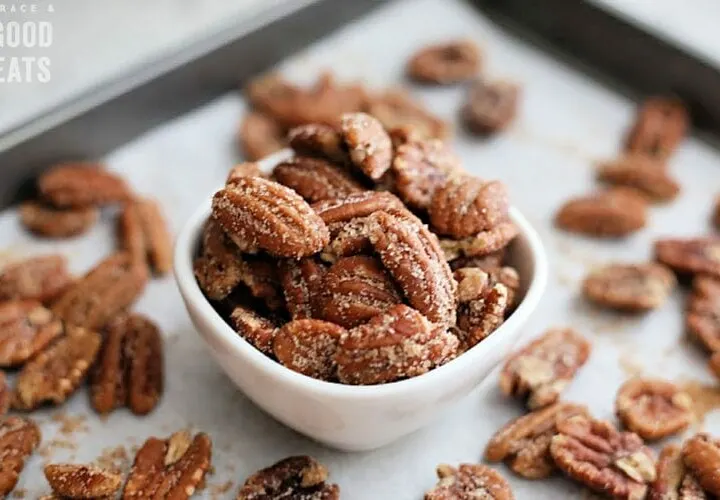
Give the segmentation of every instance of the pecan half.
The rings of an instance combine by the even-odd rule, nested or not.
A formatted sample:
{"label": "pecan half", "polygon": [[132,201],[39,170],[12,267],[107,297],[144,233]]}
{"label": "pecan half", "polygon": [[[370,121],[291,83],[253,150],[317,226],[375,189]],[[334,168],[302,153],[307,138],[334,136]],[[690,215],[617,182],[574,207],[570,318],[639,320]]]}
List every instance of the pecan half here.
{"label": "pecan half", "polygon": [[348,149],[350,161],[371,179],[378,180],[391,166],[393,150],[391,141],[381,122],[372,116],[364,113],[349,113],[341,116],[341,133],[345,144]]}
{"label": "pecan half", "polygon": [[634,433],[620,432],[610,423],[585,416],[577,415],[556,423],[558,434],[551,439],[550,452],[556,464],[565,474],[593,490],[614,498],[641,500],[645,498],[649,484],[655,480],[656,476],[655,464],[652,451],[645,446],[641,438]]}
{"label": "pecan half", "polygon": [[0,303],[0,366],[5,367],[17,366],[24,363],[33,357],[61,334],[63,330],[61,321],[53,317],[52,313],[38,302],[30,300],[23,301],[11,301]]}
{"label": "pecan half", "polygon": [[300,258],[320,251],[329,241],[328,229],[320,218],[300,196],[292,190],[280,184],[257,177],[241,178],[217,192],[213,198],[213,216],[242,251],[253,253],[261,249],[275,256]]}
{"label": "pecan half", "polygon": [[328,473],[327,469],[313,458],[308,456],[294,456],[282,460],[251,475],[239,490],[236,500],[285,499],[320,500],[338,500],[340,489],[336,484],[327,484]]}
{"label": "pecan half", "polygon": [[458,346],[458,339],[442,327],[432,324],[419,312],[403,304],[399,304],[388,309],[384,314],[374,317],[368,322],[350,330],[341,339],[336,355],[339,380],[348,384],[379,384],[419,375],[452,359],[456,354]]}
{"label": "pecan half", "polygon": [[293,128],[288,135],[290,145],[293,150],[300,155],[315,156],[323,157],[338,163],[345,163],[348,159],[348,154],[341,133],[334,127],[327,125],[317,124],[308,124]]}
{"label": "pecan half", "polygon": [[25,228],[38,235],[53,238],[64,238],[79,235],[90,229],[97,221],[100,212],[95,207],[83,207],[63,209],[58,209],[37,201],[23,202],[19,209],[20,219]]}
{"label": "pecan half", "polygon": [[201,256],[194,261],[193,266],[195,276],[201,289],[211,300],[221,300],[228,296],[233,289],[241,283],[245,270],[245,266],[237,246],[230,240],[216,221],[209,219],[205,226],[202,237],[202,249]]}
{"label": "pecan half", "polygon": [[661,451],[656,468],[657,472],[657,477],[648,494],[648,500],[709,500],[707,496],[693,475],[688,471],[683,462],[681,447],[674,445],[668,445]]}
{"label": "pecan half", "polygon": [[146,262],[160,275],[167,274],[172,269],[172,238],[168,227],[161,212],[159,204],[155,200],[138,198],[125,205],[120,213],[118,226],[120,243],[120,248],[128,252],[136,263],[145,264]]}
{"label": "pecan half", "polygon": [[381,122],[387,130],[405,126],[412,126],[419,137],[426,139],[437,138],[442,139],[448,137],[451,132],[451,126],[446,122],[428,111],[421,103],[416,100],[404,89],[397,88],[388,90],[381,94],[372,96],[368,103],[367,111]]}
{"label": "pecan half", "polygon": [[236,305],[231,312],[230,319],[235,330],[244,338],[259,350],[265,354],[269,355],[273,353],[273,344],[274,338],[277,332],[277,326],[269,319],[264,317],[254,310],[242,305]]}
{"label": "pecan half", "polygon": [[205,477],[211,466],[212,442],[205,433],[199,433],[192,437],[186,432],[179,432],[172,435],[169,439],[149,438],[137,453],[123,493],[123,500],[154,498],[163,498],[183,500],[190,498],[194,493],[197,487],[203,483]]}
{"label": "pecan half", "polygon": [[477,267],[487,272],[493,269],[496,269],[502,266],[506,256],[506,251],[503,249],[493,253],[478,257],[458,257],[448,262],[452,270],[454,271],[461,268],[468,268]]}
{"label": "pecan half", "polygon": [[497,283],[493,285],[485,287],[477,297],[460,304],[457,315],[457,327],[463,350],[468,350],[489,336],[503,323],[508,305],[508,289],[503,284]]}
{"label": "pecan half", "polygon": [[287,307],[292,319],[320,318],[320,309],[322,305],[324,292],[323,285],[326,268],[315,259],[310,257],[299,260],[286,259],[280,263],[280,277]]}
{"label": "pecan half", "polygon": [[472,132],[479,135],[490,135],[506,129],[515,118],[518,110],[518,104],[520,96],[520,87],[514,83],[505,81],[487,82],[478,79],[469,89],[466,102],[461,111],[462,119],[468,129]]}
{"label": "pecan half", "polygon": [[686,323],[688,333],[710,352],[720,352],[720,280],[712,277],[700,275],[693,280],[693,289],[687,304]]}
{"label": "pecan half", "polygon": [[706,434],[697,434],[684,443],[682,451],[683,460],[685,465],[696,479],[702,488],[712,495],[720,495],[720,441],[714,439]]}
{"label": "pecan half", "polygon": [[330,231],[331,237],[330,243],[326,246],[320,254],[320,258],[324,261],[332,264],[345,257],[347,257],[372,253],[372,248],[369,237],[369,229],[370,225],[367,217],[361,217],[345,222],[341,222],[333,223],[328,226]]}
{"label": "pecan half", "polygon": [[38,178],[38,189],[43,199],[58,207],[79,207],[101,205],[125,201],[131,197],[131,191],[123,179],[114,174],[102,169],[102,165],[95,163],[61,163],[52,168]]}
{"label": "pecan half", "polygon": [[232,184],[235,180],[246,177],[264,177],[265,175],[262,171],[258,163],[252,162],[243,162],[234,166],[230,171],[226,179],[226,184]]}
{"label": "pecan half", "polygon": [[504,365],[500,375],[500,388],[505,395],[527,399],[528,408],[533,409],[540,408],[556,402],[560,394],[571,381],[579,368],[583,366],[588,359],[591,349],[590,343],[574,330],[565,328],[556,328],[550,330],[511,356]]}
{"label": "pecan half", "polygon": [[284,130],[272,117],[261,112],[249,112],[243,119],[240,124],[237,134],[238,143],[245,158],[250,161],[261,159],[284,148],[286,144]]}
{"label": "pecan half", "polygon": [[34,299],[46,303],[53,301],[60,294],[72,283],[73,279],[69,272],[66,259],[60,255],[47,255],[27,259],[6,265],[0,271],[0,300],[25,299]]}
{"label": "pecan half", "polygon": [[85,378],[97,355],[101,344],[101,337],[98,333],[74,326],[66,326],[64,336],[39,354],[24,366],[18,376],[13,404],[16,409],[27,410],[32,410],[46,403],[61,404],[78,388]]}
{"label": "pecan half", "polygon": [[572,199],[565,203],[556,215],[555,221],[556,226],[567,231],[595,237],[623,237],[642,229],[647,223],[647,200],[634,189],[618,187],[606,191],[582,197]]}
{"label": "pecan half", "polygon": [[513,500],[514,496],[508,483],[498,472],[482,464],[461,464],[456,468],[442,463],[437,468],[438,484],[424,495],[424,500],[471,500],[476,499],[499,500]]}
{"label": "pecan half", "polygon": [[674,98],[660,97],[652,97],[645,100],[638,111],[635,123],[629,131],[626,142],[626,151],[630,153],[638,153],[665,159],[671,155],[685,136],[689,123],[689,118],[687,110],[682,102]]}
{"label": "pecan half", "polygon": [[496,253],[505,249],[519,234],[519,228],[513,223],[509,221],[502,222],[490,230],[482,231],[471,237],[458,240],[454,239],[440,238],[440,245],[444,253],[446,260],[452,260],[462,257],[484,257]]}
{"label": "pecan half", "polygon": [[626,186],[636,189],[655,201],[669,201],[675,199],[680,192],[680,186],[668,173],[663,165],[659,164],[659,160],[649,156],[636,154],[625,156],[615,160],[602,163],[599,167],[597,174],[599,180],[610,184]]}
{"label": "pecan half", "polygon": [[326,200],[313,204],[312,207],[327,225],[339,222],[346,222],[354,219],[368,216],[378,211],[385,211],[391,209],[403,210],[405,205],[395,196],[386,192],[380,192],[366,191],[358,193],[351,194],[343,198],[339,198],[334,200]]}
{"label": "pecan half", "polygon": [[532,412],[511,421],[496,432],[487,445],[485,452],[485,458],[491,462],[505,461],[514,472],[523,477],[530,479],[542,479],[550,476],[556,468],[549,451],[551,438],[557,434],[556,422],[560,421],[575,415],[589,415],[586,406],[567,403],[556,403],[550,406]]}
{"label": "pecan half", "polygon": [[308,376],[322,380],[330,380],[334,378],[336,371],[336,364],[334,358],[341,336],[345,334],[345,329],[335,324],[324,321],[311,319],[293,320],[278,330],[273,343],[273,352],[280,363],[290,369]]}
{"label": "pecan half", "polygon": [[46,478],[54,493],[60,497],[84,499],[100,499],[115,494],[120,490],[123,480],[122,475],[90,465],[57,463],[46,465],[43,470]]}
{"label": "pecan half", "polygon": [[616,309],[632,311],[644,311],[660,307],[666,300],[677,283],[675,276],[669,269],[662,265],[654,263],[646,264],[615,264],[604,267],[590,273],[583,282],[583,292],[586,298],[600,305]]}
{"label": "pecan half", "polygon": [[294,190],[310,203],[329,199],[342,198],[354,193],[364,190],[361,185],[352,178],[350,174],[338,167],[322,159],[306,157],[295,157],[278,164],[273,171],[273,176],[276,181]]}
{"label": "pecan half", "polygon": [[630,380],[622,385],[618,392],[616,399],[616,412],[619,419],[627,429],[636,433],[646,440],[657,440],[682,431],[688,427],[693,420],[692,401],[690,395],[680,390],[675,384],[659,379],[638,379]]}
{"label": "pecan half", "polygon": [[655,242],[655,256],[657,260],[679,273],[705,274],[720,278],[720,237],[707,237],[684,239],[662,239]]}
{"label": "pecan half", "polygon": [[473,78],[480,71],[481,59],[480,50],[472,40],[458,40],[426,47],[414,54],[410,59],[407,65],[406,70],[408,77],[419,82],[446,85],[461,82]]}
{"label": "pecan half", "polygon": [[32,420],[15,416],[9,416],[0,421],[0,495],[4,497],[10,493],[14,488],[25,465],[26,461],[38,446],[41,440],[41,433],[39,428]]}
{"label": "pecan half", "polygon": [[302,90],[277,73],[268,73],[259,76],[250,81],[245,89],[245,94],[248,100],[253,107],[272,115],[276,114],[277,108],[285,105],[293,99]]}

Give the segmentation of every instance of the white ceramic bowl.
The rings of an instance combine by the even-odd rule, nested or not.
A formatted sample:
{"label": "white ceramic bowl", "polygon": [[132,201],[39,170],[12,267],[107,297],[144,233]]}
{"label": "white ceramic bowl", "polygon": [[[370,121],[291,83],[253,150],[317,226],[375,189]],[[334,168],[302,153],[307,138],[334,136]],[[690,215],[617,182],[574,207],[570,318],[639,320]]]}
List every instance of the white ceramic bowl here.
{"label": "white ceramic bowl", "polygon": [[[516,209],[511,209],[511,218],[521,231],[509,250],[509,263],[519,270],[523,300],[509,319],[485,340],[454,360],[421,376],[384,385],[366,386],[351,386],[317,380],[292,371],[267,357],[238,335],[213,308],[201,291],[193,275],[192,262],[197,253],[203,225],[210,214],[210,195],[208,198],[185,225],[177,240],[175,251],[175,274],[180,291],[191,318],[218,363],[244,394],[273,417],[304,435],[335,448],[351,451],[369,450],[381,447],[430,423],[440,414],[468,395],[500,362],[516,344],[521,334],[521,328],[538,304],[547,282],[547,258],[537,233]],[[274,156],[265,167],[271,166],[278,160]]]}

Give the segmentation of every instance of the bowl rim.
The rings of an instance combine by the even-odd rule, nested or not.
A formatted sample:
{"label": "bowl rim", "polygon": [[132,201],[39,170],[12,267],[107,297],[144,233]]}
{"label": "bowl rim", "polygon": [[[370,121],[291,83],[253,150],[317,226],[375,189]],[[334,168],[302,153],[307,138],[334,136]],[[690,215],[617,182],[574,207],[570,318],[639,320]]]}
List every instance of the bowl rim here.
{"label": "bowl rim", "polygon": [[533,269],[525,296],[511,316],[489,337],[466,352],[447,363],[418,376],[385,384],[371,385],[351,385],[319,380],[294,371],[265,355],[237,333],[216,311],[202,292],[195,278],[192,265],[203,226],[211,213],[211,194],[205,200],[184,225],[176,241],[174,255],[174,274],[183,299],[193,304],[195,310],[207,320],[215,335],[234,350],[233,355],[253,365],[275,379],[306,392],[321,392],[332,396],[351,399],[358,399],[396,396],[414,391],[449,378],[462,377],[470,365],[481,362],[482,358],[495,347],[503,333],[507,335],[520,328],[527,318],[537,307],[545,289],[548,277],[548,263],[545,251],[539,235],[526,218],[513,206],[510,210],[510,217],[520,230],[520,236],[527,241],[533,261]]}

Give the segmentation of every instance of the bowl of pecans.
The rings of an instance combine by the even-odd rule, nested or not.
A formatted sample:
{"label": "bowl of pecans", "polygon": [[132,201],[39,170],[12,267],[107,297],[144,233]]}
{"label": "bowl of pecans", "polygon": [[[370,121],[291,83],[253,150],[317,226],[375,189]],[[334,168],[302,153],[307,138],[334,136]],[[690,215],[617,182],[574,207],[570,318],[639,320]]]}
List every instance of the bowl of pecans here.
{"label": "bowl of pecans", "polygon": [[284,424],[322,443],[344,450],[367,450],[381,447],[426,425],[476,387],[519,341],[521,328],[540,301],[547,279],[547,262],[539,236],[524,217],[510,205],[503,183],[478,179],[463,170],[459,159],[440,140],[419,138],[406,129],[386,131],[372,116],[361,113],[343,115],[338,125],[306,124],[290,131],[290,149],[256,163],[242,163],[231,170],[226,183],[188,221],[176,243],[175,274],[190,317],[220,366],[251,400]]}

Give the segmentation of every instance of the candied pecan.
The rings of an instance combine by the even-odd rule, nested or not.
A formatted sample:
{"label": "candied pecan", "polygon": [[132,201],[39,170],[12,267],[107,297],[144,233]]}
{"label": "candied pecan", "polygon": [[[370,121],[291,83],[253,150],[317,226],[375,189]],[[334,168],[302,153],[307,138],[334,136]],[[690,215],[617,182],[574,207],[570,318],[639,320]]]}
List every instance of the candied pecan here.
{"label": "candied pecan", "polygon": [[168,439],[150,438],[146,441],[137,453],[123,493],[123,500],[155,498],[162,498],[183,500],[191,497],[199,485],[203,484],[205,476],[211,466],[212,442],[205,433],[199,433],[192,437],[186,432],[178,432]]}
{"label": "candied pecan", "polygon": [[33,257],[4,266],[0,271],[0,300],[23,299],[35,299],[45,303],[51,302],[69,286],[73,279],[69,272],[66,259],[60,255],[48,255],[44,256]]}
{"label": "candied pecan", "polygon": [[582,197],[574,198],[565,203],[556,215],[555,224],[566,231],[597,237],[623,237],[642,229],[647,223],[647,200],[634,189],[618,187],[606,191]]}
{"label": "candied pecan", "polygon": [[683,462],[681,448],[676,445],[668,445],[661,451],[656,468],[657,478],[650,488],[648,495],[648,500],[708,500],[708,497],[698,483],[694,476],[688,471]]}
{"label": "candied pecan", "polygon": [[652,200],[661,201],[670,201],[677,197],[680,191],[680,186],[667,172],[663,166],[658,164],[660,160],[644,155],[637,154],[625,156],[613,161],[609,161],[601,164],[597,173],[598,179],[611,184],[626,186],[637,189]]}
{"label": "candied pecan", "polygon": [[342,198],[357,192],[364,191],[361,185],[353,179],[348,172],[322,159],[306,157],[295,157],[278,164],[273,171],[273,178],[278,182],[294,190],[310,203],[330,199]]}
{"label": "candied pecan", "polygon": [[290,369],[305,375],[322,380],[328,380],[333,379],[336,372],[336,364],[334,358],[340,338],[347,331],[343,328],[330,322],[313,319],[303,319],[291,321],[278,330],[273,342],[273,352],[280,363]]}
{"label": "candied pecan", "polygon": [[499,500],[513,500],[514,496],[508,483],[498,472],[482,464],[460,464],[457,468],[444,464],[437,466],[438,484],[424,495],[424,500],[471,500],[476,499]]}
{"label": "candied pecan", "polygon": [[369,238],[369,229],[370,225],[367,217],[361,217],[345,222],[339,222],[328,224],[331,236],[330,242],[323,250],[320,254],[320,258],[326,262],[333,263],[342,258],[356,255],[372,253],[372,249]]}
{"label": "candied pecan", "polygon": [[84,233],[96,223],[99,213],[97,209],[92,206],[62,209],[58,209],[38,201],[29,201],[22,204],[19,209],[20,219],[25,228],[37,235],[54,238],[62,238],[74,236]]}
{"label": "candied pecan", "polygon": [[379,120],[387,130],[408,125],[414,127],[417,135],[424,139],[438,138],[442,139],[448,137],[452,131],[449,124],[431,113],[419,102],[403,89],[391,89],[381,94],[371,97],[368,103],[367,112]]}
{"label": "candied pecan", "polygon": [[155,200],[138,198],[129,203],[125,204],[119,216],[118,225],[120,244],[121,249],[127,251],[136,263],[144,264],[148,262],[157,274],[167,274],[172,269],[172,239],[167,224],[164,219],[158,204]]}
{"label": "candied pecan", "polygon": [[555,469],[549,450],[551,438],[557,434],[556,422],[560,421],[575,415],[588,415],[588,411],[585,406],[568,403],[556,403],[550,406],[534,411],[509,422],[494,434],[485,450],[485,458],[491,462],[505,461],[514,472],[523,477],[530,479],[542,479],[550,476]]}
{"label": "candied pecan", "polygon": [[503,323],[508,304],[508,289],[502,283],[497,283],[482,290],[478,297],[461,304],[458,309],[457,318],[457,326],[463,350],[470,349],[493,333]]}
{"label": "candied pecan", "polygon": [[313,458],[308,456],[294,456],[282,460],[251,475],[239,490],[236,500],[287,499],[318,500],[338,500],[340,488],[335,484],[327,484],[328,473],[327,469]]}
{"label": "candied pecan", "polygon": [[261,299],[270,310],[274,311],[284,307],[281,284],[276,261],[264,255],[244,255],[241,260],[240,273],[241,281],[253,297]]}
{"label": "candied pecan", "polygon": [[15,395],[13,403],[15,408],[25,410],[32,410],[45,403],[61,404],[77,389],[85,378],[98,353],[101,342],[101,337],[98,333],[74,326],[66,326],[64,336],[39,354],[24,366],[17,378]]}
{"label": "candied pecan", "polygon": [[258,177],[241,178],[217,192],[213,198],[213,216],[242,251],[253,253],[261,249],[275,256],[300,258],[320,251],[329,241],[329,233],[325,224],[303,199],[292,190],[280,184]]}
{"label": "candied pecan", "polygon": [[295,95],[301,92],[299,88],[289,82],[280,75],[276,73],[268,73],[255,78],[249,82],[245,89],[245,94],[252,106],[268,113],[273,114],[277,106],[281,106],[293,99]]}
{"label": "candied pecan", "polygon": [[234,328],[239,334],[259,350],[265,354],[272,354],[273,348],[273,341],[277,331],[276,325],[269,319],[264,317],[255,311],[243,305],[236,305],[231,312],[230,318]]}
{"label": "candied pecan", "polygon": [[421,129],[414,125],[410,124],[404,124],[392,128],[388,130],[388,135],[390,136],[393,147],[397,150],[401,145],[408,144],[415,142],[421,142],[427,140],[423,135]]}
{"label": "candied pecan", "polygon": [[667,159],[675,150],[684,137],[689,123],[688,113],[683,103],[677,99],[664,97],[647,98],[638,111],[635,123],[628,132],[625,148],[627,152],[645,154],[663,159]]}
{"label": "candied pecan", "polygon": [[720,237],[706,237],[683,239],[663,239],[656,241],[654,247],[656,259],[679,273],[705,274],[720,278]]}
{"label": "candied pecan", "polygon": [[79,207],[106,204],[125,201],[130,198],[131,192],[124,180],[114,174],[102,169],[102,165],[95,163],[61,163],[52,168],[38,178],[38,189],[43,199],[58,207]]}
{"label": "candied pecan", "polygon": [[226,297],[242,280],[245,266],[238,249],[215,220],[209,219],[205,226],[202,237],[202,254],[193,263],[194,273],[200,287],[211,300],[220,300]]}
{"label": "candied pecan", "polygon": [[720,351],[720,280],[709,276],[698,275],[693,280],[693,290],[688,302],[686,316],[686,325],[689,333],[709,351],[714,352]]}
{"label": "candied pecan", "polygon": [[444,327],[432,324],[420,312],[400,303],[392,307],[381,315],[376,316],[366,323],[350,330],[340,340],[336,356],[339,380],[348,384],[379,384],[420,375],[452,359],[457,352],[458,341],[455,336],[445,331]]}
{"label": "candied pecan", "polygon": [[370,240],[381,261],[389,273],[398,284],[410,304],[431,321],[447,327],[455,322],[456,305],[455,300],[455,283],[450,269],[445,260],[436,237],[427,227],[418,222],[386,212],[377,212],[372,215],[372,226],[370,230]]}
{"label": "candied pecan", "polygon": [[239,127],[237,134],[238,143],[245,158],[250,161],[261,159],[284,148],[286,143],[284,131],[282,127],[270,116],[260,112],[250,112],[243,119]]}
{"label": "candied pecan", "polygon": [[619,419],[627,429],[636,433],[646,440],[657,440],[682,431],[688,427],[693,418],[691,397],[672,383],[658,379],[642,379],[638,378],[630,380],[621,386],[616,397],[616,412]]}
{"label": "candied pecan", "polygon": [[0,496],[4,497],[9,494],[14,488],[25,465],[25,461],[30,457],[41,441],[41,433],[39,428],[32,420],[15,416],[10,416],[0,420]]}
{"label": "candied pecan", "polygon": [[230,171],[226,179],[226,184],[232,184],[236,179],[247,177],[263,177],[264,175],[258,163],[252,162],[243,162],[234,166]]}
{"label": "candied pecan", "polygon": [[63,330],[61,321],[53,317],[52,313],[38,302],[30,300],[12,301],[0,303],[0,366],[5,367],[15,366],[24,363],[33,357],[61,334]]}
{"label": "candied pecan", "polygon": [[115,495],[121,488],[123,480],[122,475],[90,465],[58,463],[58,464],[46,464],[43,470],[46,478],[54,493],[61,497],[83,499],[101,499],[111,495]]}
{"label": "candied pecan", "polygon": [[506,252],[504,248],[500,250],[483,256],[467,257],[463,256],[452,259],[449,263],[453,271],[462,268],[467,267],[469,268],[476,267],[486,271],[486,272],[496,268],[501,267],[506,257]]}
{"label": "candied pecan", "polygon": [[289,131],[288,137],[291,148],[298,154],[303,155],[323,157],[335,162],[342,163],[346,162],[349,158],[341,133],[334,127],[322,124],[315,123],[298,126]]}
{"label": "candied pecan", "polygon": [[489,135],[504,130],[514,120],[517,113],[520,90],[519,86],[513,83],[504,81],[488,82],[477,80],[470,88],[465,104],[461,110],[462,120],[471,132],[481,135]]}
{"label": "candied pecan", "polygon": [[299,260],[286,259],[280,263],[280,277],[287,307],[292,319],[299,319],[318,318],[323,299],[323,282],[326,271],[325,267],[312,257]]}
{"label": "candied pecan", "polygon": [[443,250],[446,260],[453,260],[462,256],[467,257],[483,257],[504,250],[515,238],[519,233],[518,227],[510,221],[506,221],[499,224],[493,228],[486,231],[482,231],[473,236],[458,240],[454,239],[442,238],[439,240],[442,251]]}
{"label": "candied pecan", "polygon": [[583,292],[586,298],[600,305],[616,309],[632,311],[644,311],[660,307],[667,299],[677,282],[673,273],[665,266],[655,263],[646,264],[614,264],[603,267],[590,273],[583,282]]}
{"label": "candied pecan", "polygon": [[147,280],[147,274],[145,268],[135,264],[128,253],[117,253],[105,259],[65,291],[53,305],[52,310],[54,314],[70,324],[93,329],[102,327],[117,314],[131,305],[141,293]]}
{"label": "candied pecan", "polygon": [[378,180],[390,168],[393,154],[392,144],[390,138],[380,122],[370,115],[363,113],[348,113],[341,116],[341,131],[342,137],[352,163],[371,179]]}
{"label": "candied pecan", "polygon": [[558,468],[572,478],[593,490],[614,498],[640,500],[645,498],[649,483],[653,482],[656,477],[654,458],[651,450],[645,446],[642,440],[638,435],[628,432],[619,432],[610,422],[593,419],[587,416],[578,415],[556,422],[558,434],[551,439],[550,452]]}
{"label": "candied pecan", "polygon": [[403,302],[394,284],[378,260],[370,256],[353,256],[340,259],[330,268],[325,276],[323,286],[326,296],[321,313],[322,318],[348,328],[355,327],[384,312],[392,306]]}
{"label": "candied pecan", "polygon": [[398,198],[391,194],[386,192],[382,192],[364,191],[333,200],[324,200],[313,204],[312,207],[326,224],[330,224],[338,222],[345,222],[354,219],[368,216],[378,211],[393,209],[404,210],[404,205]]}
{"label": "candied pecan", "polygon": [[709,493],[716,496],[720,495],[720,441],[714,439],[706,434],[697,434],[685,442],[682,450],[683,462],[690,472],[697,480],[701,487]]}
{"label": "candied pecan", "polygon": [[461,82],[475,77],[480,70],[481,60],[480,50],[472,40],[458,40],[429,46],[412,55],[407,65],[406,71],[409,78],[419,82],[446,85]]}
{"label": "candied pecan", "polygon": [[590,353],[591,347],[590,343],[574,330],[565,328],[553,328],[511,356],[507,361],[500,374],[500,388],[504,394],[527,399],[527,406],[531,409],[540,408],[556,402],[560,394],[571,381],[578,369],[584,365]]}

